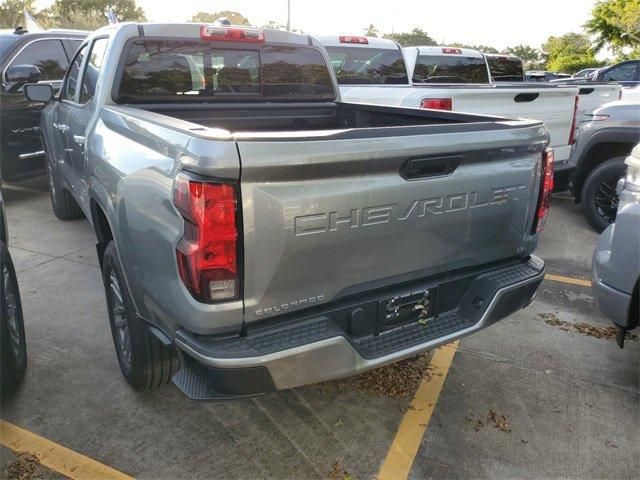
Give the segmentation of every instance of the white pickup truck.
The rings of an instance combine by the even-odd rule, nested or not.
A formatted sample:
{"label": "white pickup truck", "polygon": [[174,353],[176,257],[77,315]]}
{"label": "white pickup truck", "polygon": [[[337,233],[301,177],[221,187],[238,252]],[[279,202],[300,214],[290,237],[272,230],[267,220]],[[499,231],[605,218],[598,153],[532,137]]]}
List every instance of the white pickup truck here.
{"label": "white pickup truck", "polygon": [[564,186],[568,162],[578,120],[586,113],[609,101],[619,99],[620,85],[555,85],[521,82],[493,83],[486,57],[480,51],[453,47],[409,47],[403,49],[394,41],[372,37],[324,35],[316,36],[326,48],[337,77],[343,99],[348,102],[461,111],[520,118],[529,118],[543,121],[549,131],[555,154],[556,181],[560,189]]}

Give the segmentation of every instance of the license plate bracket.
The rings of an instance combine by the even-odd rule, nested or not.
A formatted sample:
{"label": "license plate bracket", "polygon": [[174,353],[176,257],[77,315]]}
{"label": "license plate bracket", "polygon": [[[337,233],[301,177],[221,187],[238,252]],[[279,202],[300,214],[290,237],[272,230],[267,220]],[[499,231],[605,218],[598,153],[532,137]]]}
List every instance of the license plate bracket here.
{"label": "license plate bracket", "polygon": [[427,322],[435,317],[435,300],[437,287],[415,289],[379,301],[378,305],[377,334],[389,330],[411,323]]}

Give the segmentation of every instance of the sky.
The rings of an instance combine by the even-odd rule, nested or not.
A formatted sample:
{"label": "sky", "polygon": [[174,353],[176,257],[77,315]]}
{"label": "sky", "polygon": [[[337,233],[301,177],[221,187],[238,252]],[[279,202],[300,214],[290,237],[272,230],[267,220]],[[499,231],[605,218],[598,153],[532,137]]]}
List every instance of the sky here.
{"label": "sky", "polygon": [[[373,24],[383,33],[407,31],[419,27],[440,43],[459,42],[469,44],[494,46],[499,49],[524,43],[538,48],[551,35],[558,36],[571,31],[581,31],[596,0],[423,0],[419,1],[401,0],[380,1],[346,0],[291,0],[291,25],[308,33],[362,34],[368,24]],[[216,12],[222,10],[236,10],[246,17],[255,25],[265,25],[270,19],[280,24],[286,24],[287,0],[137,0],[137,4],[143,8],[149,21],[185,21],[198,11]],[[37,7],[47,7],[54,0],[38,0]]]}

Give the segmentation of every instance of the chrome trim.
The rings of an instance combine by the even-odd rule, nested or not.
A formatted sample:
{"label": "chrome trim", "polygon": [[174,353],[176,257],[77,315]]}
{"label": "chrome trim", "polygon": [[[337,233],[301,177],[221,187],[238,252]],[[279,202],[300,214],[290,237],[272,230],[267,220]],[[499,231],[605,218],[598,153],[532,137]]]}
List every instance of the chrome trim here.
{"label": "chrome trim", "polygon": [[542,280],[545,270],[543,269],[540,273],[523,281],[499,289],[479,321],[467,328],[425,343],[373,359],[364,359],[343,336],[339,336],[257,357],[233,358],[218,358],[208,357],[196,351],[176,337],[175,344],[191,357],[208,366],[219,368],[245,368],[262,366],[268,368],[277,390],[292,388],[307,384],[330,380],[358,374],[371,369],[395,362],[433,348],[446,344],[480,330],[486,326],[487,320],[501,297],[507,292]]}
{"label": "chrome trim", "polygon": [[41,156],[45,154],[45,150],[39,150],[39,151],[28,153],[26,153],[18,155],[18,158],[21,160],[37,157]]}

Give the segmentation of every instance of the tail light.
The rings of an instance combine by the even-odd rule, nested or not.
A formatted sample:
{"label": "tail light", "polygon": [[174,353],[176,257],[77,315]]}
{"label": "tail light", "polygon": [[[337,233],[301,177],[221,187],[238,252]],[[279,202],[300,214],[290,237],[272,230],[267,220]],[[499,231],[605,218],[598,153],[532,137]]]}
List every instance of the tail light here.
{"label": "tail light", "polygon": [[538,200],[536,216],[534,220],[533,229],[533,233],[541,232],[544,228],[550,205],[550,201],[554,186],[554,154],[552,149],[548,149],[543,152],[541,167],[541,176],[540,191]]}
{"label": "tail light", "polygon": [[445,54],[458,54],[458,55],[462,54],[462,50],[458,48],[447,47],[443,47],[445,48],[442,48],[442,53]]}
{"label": "tail light", "polygon": [[186,287],[197,300],[208,303],[231,300],[239,297],[238,248],[237,203],[237,191],[235,185],[224,183],[212,183],[192,180],[180,174],[176,180],[174,190],[174,203],[184,218],[184,235],[177,247],[177,258],[179,273]]}
{"label": "tail light", "polygon": [[576,133],[577,119],[578,106],[579,102],[579,97],[576,95],[575,97],[573,115],[569,139],[569,145],[573,145],[575,142]]}
{"label": "tail light", "polygon": [[364,44],[368,44],[369,43],[367,38],[363,36],[339,36],[339,39],[340,43]]}
{"label": "tail light", "polygon": [[200,35],[202,40],[215,41],[227,41],[253,43],[264,43],[265,39],[263,30],[259,29],[246,28],[228,27],[212,25],[202,25],[200,28]]}
{"label": "tail light", "polygon": [[452,111],[452,98],[425,98],[421,100],[420,108],[427,109],[445,110]]}

